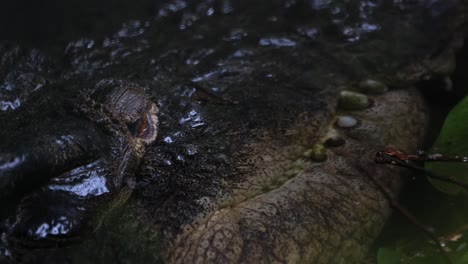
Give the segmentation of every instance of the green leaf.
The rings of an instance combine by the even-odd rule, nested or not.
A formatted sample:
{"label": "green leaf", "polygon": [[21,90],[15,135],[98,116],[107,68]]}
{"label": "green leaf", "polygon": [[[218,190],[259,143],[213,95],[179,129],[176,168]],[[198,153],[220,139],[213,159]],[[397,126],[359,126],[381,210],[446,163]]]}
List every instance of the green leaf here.
{"label": "green leaf", "polygon": [[401,252],[395,250],[390,248],[379,248],[378,252],[377,253],[377,264],[400,264],[403,256]]}
{"label": "green leaf", "polygon": [[[438,137],[431,150],[432,153],[439,153],[445,155],[455,155],[464,156],[468,155],[468,97],[465,97],[462,101],[457,104],[450,112],[446,118],[444,124]],[[460,181],[468,184],[468,163],[450,162],[425,162],[425,168],[434,173],[441,176],[453,177]],[[468,195],[468,192],[462,188],[452,184],[433,179],[429,179],[433,186],[443,192],[454,195]]]}
{"label": "green leaf", "polygon": [[468,263],[468,252],[466,252],[459,260],[458,259],[456,263],[461,263],[459,264],[464,263]]}

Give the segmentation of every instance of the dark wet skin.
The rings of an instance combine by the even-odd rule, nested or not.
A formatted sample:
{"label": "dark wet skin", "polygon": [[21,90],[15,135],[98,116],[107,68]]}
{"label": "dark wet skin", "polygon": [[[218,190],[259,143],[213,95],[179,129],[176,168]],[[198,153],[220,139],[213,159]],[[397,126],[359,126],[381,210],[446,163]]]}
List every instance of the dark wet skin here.
{"label": "dark wet skin", "polygon": [[[3,84],[0,96],[1,143],[0,148],[1,252],[4,258],[24,262],[108,262],[117,259],[122,262],[241,262],[358,263],[364,258],[390,212],[388,203],[371,178],[397,194],[400,183],[398,171],[372,164],[372,154],[379,149],[391,146],[411,151],[417,148],[427,122],[426,110],[420,94],[409,87],[419,80],[444,76],[453,70],[453,51],[460,46],[457,33],[463,4],[455,1],[428,1],[421,4],[365,1],[346,3],[342,1],[259,1],[254,8],[251,1],[213,1],[181,3],[158,3],[157,19],[130,21],[114,34],[95,39],[85,38],[69,42],[60,57],[8,43],[2,44],[3,58],[0,67]],[[353,111],[338,107],[340,91],[351,90],[367,93],[358,84],[365,79],[378,80],[394,89],[367,95],[371,103],[362,109]],[[336,124],[340,116],[352,116],[358,123],[347,128]],[[331,137],[340,137],[339,144],[326,144]]]}

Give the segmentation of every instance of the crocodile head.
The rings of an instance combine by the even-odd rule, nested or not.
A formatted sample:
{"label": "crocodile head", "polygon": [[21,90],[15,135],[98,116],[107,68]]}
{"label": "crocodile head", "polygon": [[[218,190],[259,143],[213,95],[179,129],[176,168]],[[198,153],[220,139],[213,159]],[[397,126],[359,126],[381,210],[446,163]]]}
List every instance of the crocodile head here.
{"label": "crocodile head", "polygon": [[[230,2],[222,0],[160,5],[155,22],[133,21],[101,42],[84,38],[68,44],[64,54],[68,62],[47,87],[33,93],[18,110],[5,113],[6,138],[16,135],[4,155],[47,152],[50,156],[36,155],[33,163],[3,161],[7,183],[16,187],[4,192],[17,200],[5,214],[3,243],[29,245],[31,238],[25,230],[37,230],[59,208],[88,227],[82,229],[96,231],[95,239],[67,249],[54,249],[54,254],[44,250],[45,262],[71,256],[77,263],[118,259],[124,262],[154,262],[161,259],[171,263],[267,262],[360,263],[391,211],[379,185],[397,195],[401,183],[398,170],[377,166],[372,162],[375,151],[389,146],[410,151],[417,147],[427,124],[427,110],[419,92],[410,87],[418,81],[448,75],[453,69],[453,53],[459,45],[459,1],[257,1],[265,9],[252,14],[251,1]],[[82,181],[74,182],[76,173],[86,179],[103,179],[107,193],[99,189],[84,198],[76,194]],[[155,136],[155,107],[143,94],[132,88],[129,97],[124,96],[132,83],[139,83],[159,107],[158,139],[143,149]],[[132,189],[133,195],[122,209],[106,218],[98,217],[127,199]],[[132,82],[100,81],[90,90],[78,84],[107,78],[124,79]],[[36,130],[54,140],[51,148],[32,136]],[[35,115],[42,127],[21,127],[21,122]],[[69,99],[58,112],[28,109],[55,107],[60,98]],[[76,135],[67,145],[53,143],[67,133]],[[41,241],[55,240],[56,229],[48,229]],[[32,186],[25,184],[33,175],[41,175]],[[16,144],[23,134],[33,143]],[[65,82],[65,92],[49,92]],[[62,199],[49,199],[57,193],[67,196]],[[29,262],[38,261],[38,255],[31,255]],[[74,90],[86,91],[72,97]]]}

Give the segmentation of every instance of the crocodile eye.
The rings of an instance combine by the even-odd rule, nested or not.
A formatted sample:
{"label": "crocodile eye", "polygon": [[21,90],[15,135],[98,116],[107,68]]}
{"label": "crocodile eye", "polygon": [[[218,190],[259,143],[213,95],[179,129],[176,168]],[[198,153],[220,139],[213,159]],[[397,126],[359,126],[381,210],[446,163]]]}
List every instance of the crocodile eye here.
{"label": "crocodile eye", "polygon": [[148,130],[149,128],[149,124],[148,120],[147,115],[145,112],[141,117],[134,122],[128,125],[129,130],[133,137],[143,137]]}
{"label": "crocodile eye", "polygon": [[144,140],[145,142],[150,143],[154,141],[156,137],[157,133],[157,128],[158,122],[157,115],[157,111],[155,105],[149,110],[141,115],[142,116],[134,122],[128,125],[129,130],[131,134],[134,138],[139,138]]}

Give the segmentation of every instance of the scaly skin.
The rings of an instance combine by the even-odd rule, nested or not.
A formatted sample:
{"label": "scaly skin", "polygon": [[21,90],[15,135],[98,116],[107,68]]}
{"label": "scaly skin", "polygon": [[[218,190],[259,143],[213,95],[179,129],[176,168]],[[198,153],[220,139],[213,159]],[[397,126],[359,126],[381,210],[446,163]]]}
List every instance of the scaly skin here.
{"label": "scaly skin", "polygon": [[[162,6],[155,23],[134,23],[100,42],[84,39],[69,43],[63,55],[69,64],[53,66],[53,75],[30,61],[19,60],[17,69],[7,55],[0,65],[14,84],[26,87],[20,97],[23,106],[8,110],[0,116],[3,125],[13,127],[2,134],[11,141],[6,146],[15,150],[19,138],[32,142],[25,151],[45,150],[54,159],[62,150],[45,148],[35,140],[35,133],[50,135],[89,132],[90,141],[71,141],[79,146],[96,147],[102,137],[106,147],[94,153],[83,147],[78,160],[92,172],[104,170],[112,199],[80,199],[63,198],[62,212],[73,212],[86,205],[91,213],[81,217],[69,217],[87,227],[82,231],[33,238],[24,235],[61,215],[53,212],[57,200],[43,198],[54,191],[56,180],[68,180],[77,159],[58,159],[59,172],[49,166],[38,174],[42,180],[31,188],[22,177],[11,177],[15,188],[2,190],[20,201],[2,215],[0,252],[12,253],[14,261],[56,263],[72,260],[77,263],[121,261],[139,263],[155,262],[161,259],[169,263],[268,263],[272,262],[309,263],[359,263],[380,231],[390,212],[388,203],[374,182],[386,186],[396,197],[400,186],[399,170],[372,163],[375,151],[389,146],[410,151],[415,150],[422,139],[427,121],[426,110],[420,94],[411,87],[417,81],[444,76],[454,69],[453,52],[457,48],[458,16],[447,17],[453,10],[454,2],[400,4],[385,0],[375,5],[367,1],[350,2],[335,0],[329,9],[321,9],[303,1],[287,6],[282,2],[259,1],[259,5],[269,7],[255,15],[251,14],[250,1],[233,2],[230,10],[225,1]],[[392,86],[392,90],[368,96],[371,103],[352,111],[337,102],[343,90],[364,92],[358,83],[369,78]],[[159,109],[158,140],[146,147],[139,135],[146,130],[132,123],[147,111],[152,99]],[[65,248],[58,247],[91,231],[96,233],[95,239]],[[337,118],[350,115],[359,122],[348,128],[337,126]],[[39,131],[26,127],[16,130],[28,118],[41,125]],[[19,175],[34,175],[35,166],[23,166]],[[136,97],[125,97],[121,91],[136,88],[140,91]],[[119,214],[110,212],[125,202],[133,190],[133,195]],[[50,210],[51,218],[43,220],[40,211],[31,208]],[[0,98],[14,102],[16,89]],[[37,90],[29,89],[37,83],[46,86]],[[97,159],[107,162],[98,166],[91,162]],[[41,119],[44,108],[52,113]],[[214,17],[208,13],[210,6],[216,11]],[[333,146],[329,146],[329,138],[337,139]],[[99,93],[100,84],[108,87]],[[30,77],[14,79],[18,75]]]}
{"label": "scaly skin", "polygon": [[[398,90],[374,97],[374,105],[369,109],[352,113],[361,123],[355,127],[344,129],[333,126],[335,113],[331,114],[332,118],[318,124],[299,122],[288,136],[296,139],[298,133],[311,125],[318,129],[316,137],[323,138],[328,131],[334,130],[346,140],[345,145],[328,149],[327,153],[328,159],[321,163],[315,163],[300,155],[302,151],[310,149],[312,145],[290,145],[284,146],[283,142],[267,140],[263,143],[248,147],[246,160],[251,162],[253,179],[259,184],[258,189],[249,187],[248,191],[240,189],[233,191],[235,198],[218,206],[193,225],[183,230],[174,240],[166,253],[168,262],[173,263],[268,263],[277,262],[300,263],[358,263],[366,253],[373,240],[379,233],[389,213],[388,201],[369,178],[370,176],[396,193],[400,182],[398,171],[387,167],[375,165],[372,161],[376,149],[388,146],[415,150],[427,124],[426,110],[417,91]],[[262,190],[263,186],[276,186],[269,190]]]}

